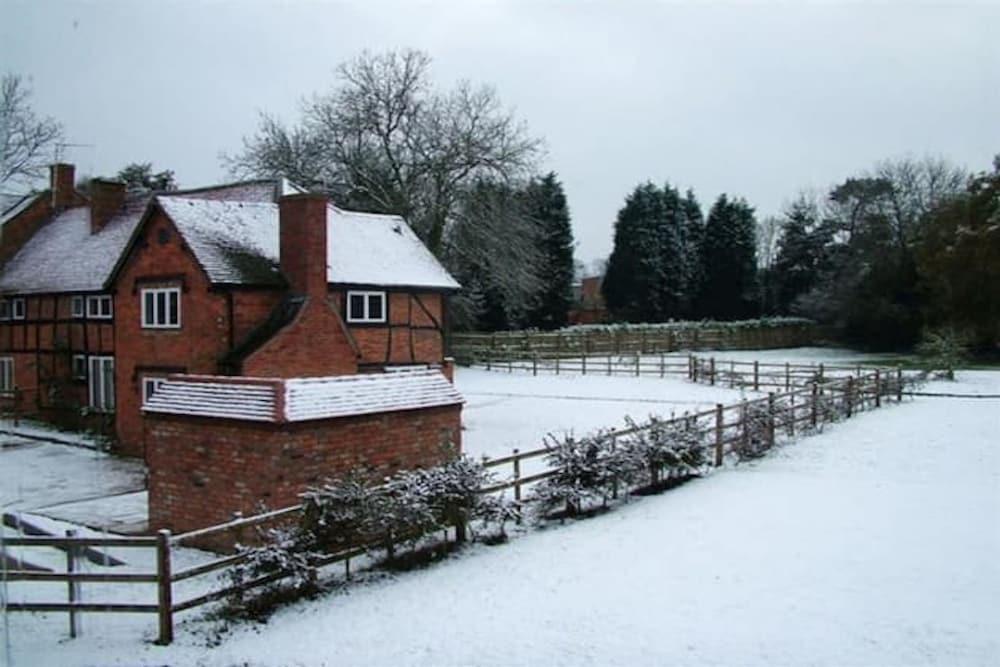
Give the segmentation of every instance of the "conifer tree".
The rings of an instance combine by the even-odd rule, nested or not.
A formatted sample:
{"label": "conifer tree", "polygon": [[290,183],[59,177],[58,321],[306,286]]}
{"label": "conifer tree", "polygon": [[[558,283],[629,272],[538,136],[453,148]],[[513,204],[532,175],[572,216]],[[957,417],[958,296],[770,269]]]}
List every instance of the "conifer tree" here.
{"label": "conifer tree", "polygon": [[539,264],[537,272],[540,283],[540,290],[536,295],[528,319],[528,325],[544,329],[560,328],[566,324],[568,312],[573,300],[572,287],[574,272],[573,254],[574,244],[569,211],[562,185],[553,171],[539,179],[533,179],[528,185],[524,195],[525,213],[536,221],[539,234]]}
{"label": "conifer tree", "polygon": [[738,319],[754,316],[757,298],[755,222],[753,209],[741,198],[730,200],[724,193],[713,204],[706,223],[702,254],[705,276],[701,294],[701,312],[703,316],[721,319]]}
{"label": "conifer tree", "polygon": [[773,267],[776,297],[775,305],[778,313],[789,314],[796,298],[812,289],[818,280],[820,258],[823,250],[819,236],[815,231],[817,223],[818,214],[815,206],[803,198],[798,198],[785,213],[782,225],[782,235],[778,243],[777,255]]}

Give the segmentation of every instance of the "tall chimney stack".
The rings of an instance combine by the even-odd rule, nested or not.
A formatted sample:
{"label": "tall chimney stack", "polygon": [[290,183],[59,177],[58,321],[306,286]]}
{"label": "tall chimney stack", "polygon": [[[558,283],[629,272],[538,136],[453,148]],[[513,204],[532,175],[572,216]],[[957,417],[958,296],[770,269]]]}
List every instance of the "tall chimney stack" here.
{"label": "tall chimney stack", "polygon": [[322,194],[307,193],[284,196],[279,199],[280,251],[280,268],[287,279],[293,293],[326,299],[328,287],[327,244],[327,220],[328,198]]}
{"label": "tall chimney stack", "polygon": [[61,210],[71,206],[75,199],[75,165],[64,163],[50,164],[50,182],[51,204],[54,209]]}
{"label": "tall chimney stack", "polygon": [[123,182],[105,179],[92,179],[90,183],[91,215],[91,233],[97,233],[105,226],[110,219],[122,209],[125,200],[126,186]]}

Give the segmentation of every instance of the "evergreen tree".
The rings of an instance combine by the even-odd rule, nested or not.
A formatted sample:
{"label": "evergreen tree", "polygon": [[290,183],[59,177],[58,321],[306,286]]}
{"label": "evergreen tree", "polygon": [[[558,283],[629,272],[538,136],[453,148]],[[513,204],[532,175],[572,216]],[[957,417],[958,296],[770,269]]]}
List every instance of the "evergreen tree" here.
{"label": "evergreen tree", "polygon": [[165,170],[157,173],[153,172],[151,163],[131,163],[118,172],[117,178],[125,183],[129,192],[162,191],[170,191],[178,189],[172,170]]}
{"label": "evergreen tree", "polygon": [[782,234],[778,242],[777,254],[773,266],[774,304],[776,312],[780,314],[789,314],[796,299],[814,287],[818,281],[822,239],[817,232],[818,214],[815,206],[804,198],[798,198],[785,213],[782,225]]}
{"label": "evergreen tree", "polygon": [[702,263],[705,275],[701,293],[701,315],[719,319],[739,319],[753,316],[756,311],[757,296],[756,228],[753,209],[742,199],[729,200],[724,193],[717,199],[708,216],[702,248]]}
{"label": "evergreen tree", "polygon": [[649,320],[653,311],[653,291],[655,287],[656,256],[654,251],[656,221],[662,217],[662,200],[659,189],[650,182],[638,186],[627,198],[624,206],[619,212],[615,224],[614,243],[602,287],[602,291],[608,308],[615,318],[636,322]]}
{"label": "evergreen tree", "polygon": [[574,244],[569,212],[562,184],[558,181],[554,171],[539,179],[533,179],[527,187],[524,195],[526,215],[533,217],[538,226],[540,264],[537,271],[541,286],[527,319],[529,326],[545,329],[554,329],[566,325],[568,312],[573,300],[572,287],[574,272],[573,252]]}
{"label": "evergreen tree", "polygon": [[649,182],[637,187],[628,197],[616,220],[614,245],[602,289],[608,308],[616,318],[632,321],[656,322],[685,316],[691,301],[690,223],[687,208],[688,200],[682,199],[677,191],[668,184],[662,189]]}
{"label": "evergreen tree", "polygon": [[695,319],[698,315],[698,300],[705,276],[705,272],[702,259],[702,247],[704,239],[704,217],[699,203],[693,191],[689,188],[681,202],[686,232],[685,241],[685,258],[687,266],[687,282],[686,297],[681,317],[687,319]]}

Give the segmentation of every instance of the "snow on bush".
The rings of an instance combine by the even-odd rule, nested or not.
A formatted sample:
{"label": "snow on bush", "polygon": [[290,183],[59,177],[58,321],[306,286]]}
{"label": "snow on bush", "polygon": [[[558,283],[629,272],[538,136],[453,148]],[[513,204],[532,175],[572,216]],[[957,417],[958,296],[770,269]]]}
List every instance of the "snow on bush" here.
{"label": "snow on bush", "polygon": [[666,420],[652,416],[649,421],[641,425],[626,417],[628,430],[620,435],[605,430],[577,440],[572,434],[560,440],[550,437],[547,443],[549,450],[546,460],[554,474],[542,481],[534,491],[531,500],[536,502],[539,514],[544,517],[561,510],[572,517],[598,504],[603,507],[622,490],[641,485],[655,486],[664,480],[685,478],[704,474],[708,469],[704,433],[689,419]]}

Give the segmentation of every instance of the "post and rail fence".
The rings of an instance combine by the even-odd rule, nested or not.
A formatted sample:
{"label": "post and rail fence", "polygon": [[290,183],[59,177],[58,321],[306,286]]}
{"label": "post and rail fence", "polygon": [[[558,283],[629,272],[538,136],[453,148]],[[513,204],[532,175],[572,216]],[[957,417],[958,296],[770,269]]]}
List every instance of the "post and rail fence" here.
{"label": "post and rail fence", "polygon": [[[302,511],[302,506],[293,506],[176,535],[165,529],[146,537],[17,536],[0,538],[0,547],[57,547],[67,553],[66,572],[35,571],[24,567],[9,569],[18,560],[2,559],[6,582],[37,581],[66,582],[68,599],[64,602],[7,602],[7,612],[68,612],[70,637],[77,635],[79,613],[154,613],[158,620],[157,644],[171,644],[176,614],[293,576],[291,572],[278,572],[177,600],[175,583],[216,573],[249,560],[249,552],[218,556],[207,562],[177,570],[172,567],[172,550],[188,541],[223,534],[239,536],[244,529],[290,520]],[[696,382],[728,382],[735,386],[780,387],[784,390],[761,397],[675,417],[662,423],[678,423],[702,433],[709,449],[711,466],[722,466],[727,458],[739,457],[755,436],[754,426],[764,419],[767,447],[773,445],[778,431],[792,436],[881,406],[886,399],[902,400],[904,377],[898,369],[849,367],[854,372],[837,377],[829,373],[839,367],[820,367],[808,375],[789,364],[758,364],[723,368],[713,360],[693,357],[683,357],[683,372]],[[551,449],[543,447],[483,461],[488,469],[510,471],[481,493],[501,493],[510,490],[515,501],[524,500],[526,487],[558,474],[558,469],[544,468],[523,475],[526,461],[543,464]],[[77,564],[85,547],[149,549],[155,551],[155,572],[82,572]],[[156,599],[145,603],[83,602],[81,583],[156,584]],[[349,577],[351,560],[367,552],[363,546],[327,555],[311,563],[316,570],[342,562]],[[651,427],[647,425],[602,432],[600,436],[622,441]]]}

